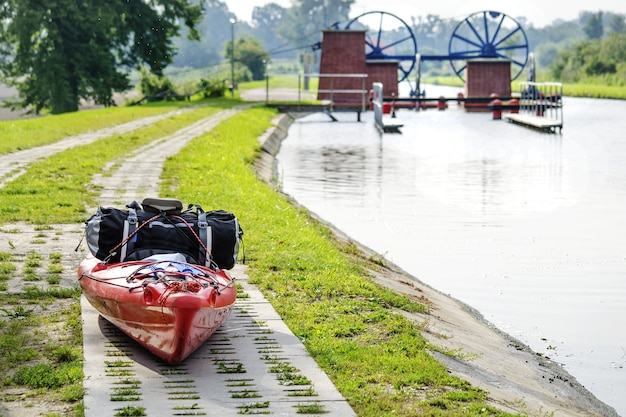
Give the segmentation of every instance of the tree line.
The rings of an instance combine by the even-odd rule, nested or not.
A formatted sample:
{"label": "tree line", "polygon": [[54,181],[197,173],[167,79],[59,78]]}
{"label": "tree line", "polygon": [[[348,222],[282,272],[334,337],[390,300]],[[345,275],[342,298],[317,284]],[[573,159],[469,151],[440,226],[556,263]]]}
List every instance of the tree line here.
{"label": "tree line", "polygon": [[[14,108],[24,108],[36,113],[47,110],[54,114],[76,111],[81,100],[92,100],[105,106],[114,105],[113,94],[134,88],[130,74],[140,74],[144,77],[163,77],[167,68],[204,68],[209,79],[229,79],[227,66],[232,57],[237,71],[236,79],[240,81],[262,79],[270,62],[289,61],[298,69],[298,59],[304,54],[316,54],[322,38],[322,29],[346,27],[355,0],[292,0],[289,8],[271,2],[254,9],[251,21],[236,21],[226,2],[219,0],[80,0],[5,0],[0,3],[0,82],[16,88],[19,96],[5,104]],[[536,28],[523,17],[515,17],[526,33],[530,50],[535,54],[538,77],[554,81],[575,82],[592,81],[622,85],[626,79],[626,22],[624,14],[601,12],[581,12],[575,21],[556,20],[546,27]],[[459,20],[442,18],[436,15],[402,17],[415,36],[420,54],[446,54],[448,42]],[[421,70],[434,75],[450,72],[446,62],[433,62]]]}

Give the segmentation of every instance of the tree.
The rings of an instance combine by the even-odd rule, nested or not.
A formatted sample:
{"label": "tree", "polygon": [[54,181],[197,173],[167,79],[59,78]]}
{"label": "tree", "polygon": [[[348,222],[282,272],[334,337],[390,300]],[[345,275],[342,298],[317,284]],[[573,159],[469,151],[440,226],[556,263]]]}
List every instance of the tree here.
{"label": "tree", "polygon": [[613,15],[612,15],[609,21],[609,25],[610,33],[615,33],[622,34],[626,33],[626,25],[625,16],[622,14],[615,14]]}
{"label": "tree", "polygon": [[[198,68],[211,67],[218,71],[219,64],[224,61],[222,55],[224,43],[230,39],[231,24],[229,19],[236,19],[236,15],[230,11],[227,4],[219,0],[195,0],[202,4],[204,11],[201,21],[197,23],[196,28],[201,35],[200,40],[189,39],[184,28],[180,36],[173,39],[177,52],[173,59],[173,66]],[[252,28],[245,22],[237,20],[235,30],[238,35],[252,32]]]}
{"label": "tree", "polygon": [[605,61],[609,61],[615,63],[615,64],[622,63],[622,65],[626,65],[626,33],[613,33],[606,39],[602,43],[600,54],[600,58]]}
{"label": "tree", "polygon": [[305,48],[309,48],[321,40],[321,30],[328,29],[338,22],[348,23],[349,18],[350,9],[355,0],[292,0],[292,7],[286,9],[286,13],[281,22],[276,29],[278,34],[293,45],[301,49]]}
{"label": "tree", "polygon": [[603,12],[599,12],[597,13],[591,13],[587,22],[583,29],[585,33],[589,39],[601,39],[603,35],[604,31],[603,24]]}
{"label": "tree", "polygon": [[260,7],[256,6],[254,7],[252,17],[252,22],[255,27],[264,26],[268,28],[275,26],[277,22],[280,22],[283,18],[285,14],[285,8],[276,3],[269,3],[265,5]]}
{"label": "tree", "polygon": [[264,44],[265,49],[273,53],[280,53],[284,51],[290,52],[290,46],[283,39],[279,37],[275,29],[282,24],[286,14],[286,9],[275,3],[269,3],[261,7],[255,7],[252,16],[252,22],[254,29],[254,36]]}
{"label": "tree", "polygon": [[53,114],[77,111],[80,99],[92,99],[98,104],[113,105],[113,93],[130,89],[129,70],[147,65],[154,74],[161,75],[165,67],[171,62],[175,49],[171,40],[180,30],[180,22],[190,29],[189,37],[198,38],[195,26],[202,13],[201,7],[190,4],[190,0],[128,0],[124,1],[80,0],[5,0],[0,3],[0,75],[5,83],[17,88],[20,98],[11,106],[30,109],[36,113],[49,108]]}
{"label": "tree", "polygon": [[[241,37],[236,40],[234,57],[236,61],[242,64],[248,68],[252,75],[252,80],[263,80],[265,73],[265,65],[270,57],[259,41],[253,38]],[[225,57],[231,57],[231,42],[228,42],[225,51]]]}

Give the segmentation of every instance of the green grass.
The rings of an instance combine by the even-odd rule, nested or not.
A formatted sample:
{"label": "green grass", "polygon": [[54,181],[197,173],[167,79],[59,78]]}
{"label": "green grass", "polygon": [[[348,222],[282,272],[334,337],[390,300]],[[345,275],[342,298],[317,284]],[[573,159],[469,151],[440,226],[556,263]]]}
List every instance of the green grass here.
{"label": "green grass", "polygon": [[395,311],[426,312],[425,306],[377,285],[370,280],[367,268],[376,265],[355,255],[352,247],[344,248],[332,238],[329,230],[312,219],[305,210],[294,208],[287,198],[256,178],[250,165],[259,151],[257,139],[269,125],[274,112],[263,108],[255,108],[226,120],[208,134],[193,141],[188,147],[165,163],[162,195],[200,204],[207,209],[220,208],[236,213],[244,229],[246,258],[252,282],[259,286],[295,334],[303,341],[311,354],[330,377],[360,416],[413,415],[508,415],[487,406],[485,393],[451,374],[428,353],[429,345],[421,335],[418,326]]}
{"label": "green grass", "polygon": [[[282,88],[298,89],[300,82],[300,87],[304,88],[304,80],[301,74],[299,79],[298,75],[285,75],[281,76],[271,76],[269,79],[269,89]],[[261,88],[265,89],[268,85],[267,80],[259,80],[261,81],[256,81],[241,83],[238,86],[239,90],[245,91],[250,89]],[[314,78],[310,78],[309,88],[312,90],[317,90],[319,82],[318,78],[312,77]]]}
{"label": "green grass", "polygon": [[[563,83],[563,95],[567,97],[581,97],[594,98],[617,99],[626,99],[626,86],[612,85],[607,85],[600,82],[591,83],[579,83],[575,84]],[[464,87],[463,83],[457,76],[450,76],[446,77],[428,77],[423,79],[422,83],[427,84],[442,85],[458,87]],[[520,85],[523,80],[512,81],[511,87],[513,92],[521,91]],[[552,80],[541,80],[544,81],[554,81]]]}
{"label": "green grass", "polygon": [[115,416],[131,417],[134,416],[147,416],[146,410],[145,407],[131,406],[126,406],[115,410],[116,411]]}
{"label": "green grass", "polygon": [[103,172],[107,162],[124,156],[136,149],[166,135],[172,134],[181,128],[220,110],[220,108],[212,106],[202,106],[192,111],[168,118],[127,134],[111,136],[87,145],[79,146],[54,155],[32,164],[25,174],[10,182],[0,189],[0,225],[7,222],[24,221],[37,224],[74,223],[83,221],[89,216],[85,208],[95,206],[98,191],[88,187],[94,174]]}
{"label": "green grass", "polygon": [[[374,260],[362,258],[352,245],[343,245],[333,239],[331,231],[311,218],[306,210],[297,208],[283,195],[256,177],[251,165],[260,151],[257,138],[269,127],[276,111],[257,106],[223,122],[209,133],[193,140],[183,151],[167,160],[164,167],[161,197],[179,197],[184,203],[200,203],[206,210],[221,209],[236,213],[245,231],[245,251],[251,281],[259,287],[360,416],[430,415],[435,416],[510,416],[487,405],[485,393],[451,374],[429,354],[429,349],[436,349],[421,336],[419,325],[408,320],[400,312],[428,312],[424,305],[376,284],[371,280],[369,270],[379,266]],[[72,347],[80,346],[80,309],[77,290],[65,289],[44,292],[32,286],[18,296],[0,295],[0,306],[7,306],[7,319],[0,321],[0,374],[12,376],[4,378],[4,385],[22,385],[37,390],[48,387],[55,398],[80,398],[77,352]],[[32,165],[26,173],[0,190],[0,222],[25,221],[40,224],[83,222],[88,214],[84,208],[94,204],[97,191],[87,188],[92,176],[103,171],[107,163],[142,145],[179,129],[223,106],[232,106],[236,101],[220,101],[213,107],[204,107],[129,134],[110,137],[54,155]],[[71,298],[72,305],[63,316],[63,325],[70,338],[45,349],[36,348],[46,334],[36,329],[49,329],[58,325],[49,315],[28,313],[36,303],[40,308],[67,297]],[[293,368],[284,364],[276,371],[288,384],[306,379]],[[41,266],[45,258],[34,254],[29,257],[35,268]],[[117,372],[123,372],[123,362],[111,362],[110,367]],[[118,409],[119,415],[132,415],[143,410]],[[13,263],[10,254],[3,253],[0,262]],[[228,372],[243,373],[246,369],[228,368]]]}
{"label": "green grass", "polygon": [[[50,291],[33,290],[22,294],[0,294],[0,335],[0,385],[5,386],[13,386],[31,390],[26,395],[33,401],[40,396],[66,403],[76,403],[83,398],[82,341],[82,330],[79,299],[80,290],[70,290]],[[11,400],[4,393],[0,399]],[[51,337],[55,333],[59,337]]]}
{"label": "green grass", "polygon": [[164,113],[189,104],[190,103],[158,103],[145,106],[109,108],[85,111],[81,111],[79,116],[75,113],[70,113],[54,116],[49,116],[20,120],[12,120],[0,121],[0,155],[34,147],[46,145],[66,137],[112,125],[128,122],[138,118]]}
{"label": "green grass", "polygon": [[622,99],[626,99],[626,87],[622,86],[614,86],[591,84],[563,84],[563,95],[566,96],[578,97],[599,98]]}
{"label": "green grass", "polygon": [[[33,285],[20,294],[14,295],[0,293],[0,373],[2,386],[19,386],[29,389],[28,397],[34,402],[41,397],[64,403],[73,403],[76,416],[82,415],[82,327],[80,319],[79,289],[58,289],[44,292]],[[129,151],[182,128],[223,108],[239,104],[234,101],[222,100],[209,103],[192,103],[205,105],[182,115],[173,117],[125,135],[116,135],[51,156],[30,166],[25,174],[0,189],[0,224],[18,220],[42,224],[83,222],[86,217],[85,204],[92,204],[95,191],[88,188],[93,174],[102,172],[105,164]],[[19,136],[27,132],[31,135],[51,141],[73,134],[103,126],[119,123],[173,109],[178,106],[157,107],[153,110],[129,109],[108,109],[104,111],[91,111],[59,116],[48,116],[37,119],[4,122],[2,134],[7,134],[7,127]],[[40,281],[37,270],[44,266],[45,257],[36,251],[30,251],[25,256],[23,274],[16,278],[28,281]],[[7,291],[6,282],[16,271],[14,255],[3,251],[0,255],[0,291]],[[63,271],[61,253],[51,253],[47,260],[47,282],[57,284]],[[68,298],[72,300],[69,307],[64,307],[60,312],[50,307]],[[25,142],[18,141],[21,147],[37,146],[48,142]],[[10,134],[2,139],[7,142],[16,141]],[[2,401],[12,401],[10,396],[0,395]],[[44,225],[35,228],[41,231],[50,229]],[[11,226],[2,228],[6,232],[12,231]],[[12,147],[4,147],[5,151],[12,151]]]}

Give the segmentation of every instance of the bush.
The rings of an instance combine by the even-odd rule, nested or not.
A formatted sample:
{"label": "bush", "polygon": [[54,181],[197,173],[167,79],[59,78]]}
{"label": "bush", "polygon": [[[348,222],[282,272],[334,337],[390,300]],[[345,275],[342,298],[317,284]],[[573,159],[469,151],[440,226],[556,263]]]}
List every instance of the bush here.
{"label": "bush", "polygon": [[150,73],[145,67],[141,69],[140,91],[147,97],[148,101],[158,101],[170,98],[176,98],[179,96],[175,91],[174,85],[166,76],[160,76]]}
{"label": "bush", "polygon": [[217,98],[225,96],[226,86],[226,81],[220,80],[208,80],[202,79],[201,82],[202,94],[204,98]]}

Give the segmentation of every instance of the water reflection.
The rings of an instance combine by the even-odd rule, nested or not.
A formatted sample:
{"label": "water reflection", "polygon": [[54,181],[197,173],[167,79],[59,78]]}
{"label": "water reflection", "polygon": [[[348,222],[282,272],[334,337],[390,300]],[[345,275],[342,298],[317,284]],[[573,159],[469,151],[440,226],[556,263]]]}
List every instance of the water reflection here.
{"label": "water reflection", "polygon": [[314,115],[293,125],[280,150],[279,161],[283,190],[298,201],[357,240],[384,255],[421,280],[477,308],[489,321],[562,364],[583,384],[603,400],[626,416],[626,399],[622,394],[626,373],[626,337],[621,330],[626,326],[626,164],[626,141],[622,140],[626,103],[569,99],[565,101],[566,124],[562,135],[544,134],[502,121],[492,121],[489,114],[468,114],[453,108],[447,111],[397,112],[405,125],[402,134],[381,135],[367,113],[360,124],[354,121],[354,115],[342,115],[344,121],[331,124],[325,115]]}
{"label": "water reflection", "polygon": [[498,146],[464,144],[465,148],[457,152],[449,152],[439,149],[437,155],[430,154],[423,149],[418,150],[420,157],[416,174],[416,185],[421,192],[444,203],[456,206],[466,211],[487,216],[503,214],[512,215],[523,215],[528,212],[551,211],[557,207],[577,198],[577,190],[582,185],[562,156],[561,139],[557,137],[554,141],[530,146],[526,143],[507,143],[505,149]]}

